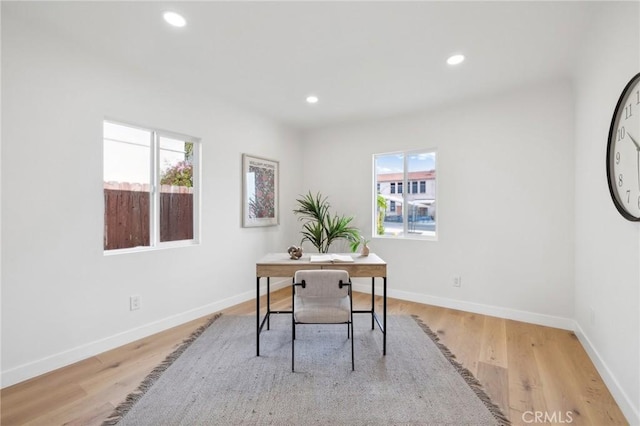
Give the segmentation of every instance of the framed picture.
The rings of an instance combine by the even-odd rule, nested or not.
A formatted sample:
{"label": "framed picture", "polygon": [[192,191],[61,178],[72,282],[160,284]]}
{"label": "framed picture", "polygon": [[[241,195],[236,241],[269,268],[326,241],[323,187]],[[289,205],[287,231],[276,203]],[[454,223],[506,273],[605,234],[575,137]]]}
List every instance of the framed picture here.
{"label": "framed picture", "polygon": [[242,154],[242,161],[243,185],[243,217],[242,227],[273,226],[279,224],[279,162],[246,154]]}

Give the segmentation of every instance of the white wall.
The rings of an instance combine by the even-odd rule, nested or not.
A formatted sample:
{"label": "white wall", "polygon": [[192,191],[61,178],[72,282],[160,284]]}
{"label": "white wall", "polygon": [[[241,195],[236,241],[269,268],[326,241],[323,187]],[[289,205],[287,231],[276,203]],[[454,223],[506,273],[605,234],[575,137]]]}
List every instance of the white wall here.
{"label": "white wall", "polygon": [[[371,236],[372,230],[372,154],[424,148],[437,148],[438,222],[438,242],[428,241],[376,239],[370,243],[371,249],[388,262],[390,294],[398,297],[567,328],[571,328],[573,313],[573,104],[569,81],[555,81],[488,98],[475,99],[411,115],[317,130],[306,134],[304,146],[304,187],[314,191],[321,190],[341,212],[357,215],[357,225]],[[462,276],[462,288],[452,287],[455,275]]]}
{"label": "white wall", "polygon": [[[557,81],[401,117],[353,124],[310,132],[300,147],[297,134],[260,117],[193,94],[180,93],[105,58],[99,58],[50,34],[13,19],[3,10],[2,29],[2,382],[5,386],[165,328],[254,297],[254,261],[267,251],[280,251],[299,238],[299,224],[290,213],[296,196],[308,190],[323,190],[339,213],[356,214],[356,224],[371,234],[372,160],[373,153],[422,148],[438,148],[438,242],[373,240],[370,247],[389,262],[389,283],[391,296],[572,329],[576,318],[580,337],[629,420],[639,424],[640,230],[620,217],[609,199],[604,172],[604,153],[609,120],[621,88],[638,69],[638,3],[606,5],[585,46],[574,94],[568,81]],[[101,123],[105,116],[202,137],[203,149],[202,244],[195,247],[104,257],[102,247]],[[272,228],[240,229],[240,155],[245,152],[281,160],[281,226]],[[130,313],[127,303],[131,294],[141,294],[143,309]],[[453,288],[453,276],[462,275],[462,288]]]}
{"label": "white wall", "polygon": [[640,4],[636,2],[608,3],[602,10],[590,31],[577,68],[576,91],[576,129],[575,266],[575,317],[578,324],[578,334],[627,417],[632,424],[640,424],[640,225],[625,220],[616,210],[610,197],[606,178],[605,157],[609,126],[618,97],[626,84],[640,69]]}
{"label": "white wall", "polygon": [[[298,135],[267,120],[210,100],[176,91],[105,58],[99,58],[45,32],[11,18],[10,14],[3,10],[2,33],[2,265],[2,375],[3,387],[168,327],[255,297],[254,262],[266,252],[283,251],[298,235],[289,224],[294,200],[301,188],[295,176],[300,176]],[[103,256],[102,121],[105,116],[201,137],[202,141],[202,243],[198,246],[113,256]],[[279,227],[241,229],[241,154],[245,152],[279,160],[282,222]],[[129,295],[141,295],[141,310],[129,312]]]}

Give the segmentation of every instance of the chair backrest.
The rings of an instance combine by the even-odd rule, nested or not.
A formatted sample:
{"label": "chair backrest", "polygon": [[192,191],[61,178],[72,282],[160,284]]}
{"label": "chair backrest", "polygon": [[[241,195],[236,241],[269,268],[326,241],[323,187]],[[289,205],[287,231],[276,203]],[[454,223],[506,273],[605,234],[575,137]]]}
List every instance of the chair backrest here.
{"label": "chair backrest", "polygon": [[305,282],[306,287],[296,286],[296,295],[302,297],[343,297],[348,296],[349,286],[338,287],[341,280],[345,284],[349,282],[349,275],[347,271],[337,270],[302,270],[296,272],[294,277],[295,283],[300,283]]}

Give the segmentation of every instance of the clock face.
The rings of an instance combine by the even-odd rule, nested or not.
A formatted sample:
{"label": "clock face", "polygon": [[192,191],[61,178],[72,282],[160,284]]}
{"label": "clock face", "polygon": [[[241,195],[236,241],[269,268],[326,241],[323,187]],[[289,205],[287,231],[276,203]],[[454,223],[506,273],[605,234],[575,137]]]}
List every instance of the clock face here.
{"label": "clock face", "polygon": [[607,173],[610,192],[617,209],[627,220],[640,221],[640,72],[627,84],[620,97],[613,116],[610,129],[607,153]]}

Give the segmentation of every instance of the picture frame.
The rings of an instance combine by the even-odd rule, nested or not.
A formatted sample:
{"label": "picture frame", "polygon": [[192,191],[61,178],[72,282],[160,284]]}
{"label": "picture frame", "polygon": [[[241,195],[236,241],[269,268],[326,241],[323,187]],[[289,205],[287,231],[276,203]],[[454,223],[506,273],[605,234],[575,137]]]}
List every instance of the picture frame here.
{"label": "picture frame", "polygon": [[274,226],[279,224],[279,162],[274,160],[269,159],[246,154],[242,154],[242,183],[243,187],[242,194],[243,212],[242,227],[251,227]]}

